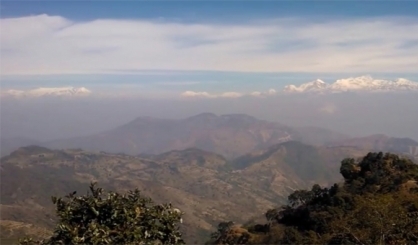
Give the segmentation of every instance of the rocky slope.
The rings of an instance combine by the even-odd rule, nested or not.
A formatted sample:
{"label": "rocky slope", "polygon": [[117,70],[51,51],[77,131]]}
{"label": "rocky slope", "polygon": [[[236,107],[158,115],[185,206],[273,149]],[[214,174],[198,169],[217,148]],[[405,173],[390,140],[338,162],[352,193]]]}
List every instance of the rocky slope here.
{"label": "rocky slope", "polygon": [[54,217],[50,199],[51,195],[64,195],[75,190],[79,193],[85,193],[90,181],[98,181],[101,186],[108,189],[122,191],[138,188],[157,202],[170,202],[186,213],[184,217],[184,229],[187,240],[192,243],[200,242],[216,224],[224,220],[245,220],[261,215],[258,210],[264,210],[284,202],[288,194],[295,189],[309,187],[313,181],[326,184],[338,175],[339,161],[345,157],[361,155],[363,151],[345,147],[331,150],[325,148],[315,147],[296,142],[277,144],[266,150],[261,150],[238,158],[230,162],[220,155],[196,149],[189,149],[181,151],[173,151],[158,155],[134,156],[77,150],[52,150],[36,146],[24,147],[1,159],[1,204],[2,222],[20,222],[26,224],[34,224],[39,228],[50,228],[54,221]]}

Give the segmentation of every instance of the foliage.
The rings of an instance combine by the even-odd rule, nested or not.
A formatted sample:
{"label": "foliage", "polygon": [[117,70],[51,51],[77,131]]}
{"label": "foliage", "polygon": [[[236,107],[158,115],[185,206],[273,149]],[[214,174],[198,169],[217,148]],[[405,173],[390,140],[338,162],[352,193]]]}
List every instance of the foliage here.
{"label": "foliage", "polygon": [[[267,211],[266,216],[270,232],[264,235],[252,232],[256,226],[247,229],[250,233],[250,239],[247,234],[246,244],[262,243],[267,244],[418,244],[418,166],[411,161],[393,154],[370,153],[358,162],[353,159],[344,159],[341,163],[340,171],[344,179],[344,183],[334,185],[328,188],[323,188],[318,185],[314,185],[311,190],[298,190],[289,195],[288,200],[289,204]],[[226,237],[232,233],[228,230],[224,230],[224,234],[218,234],[218,238]],[[218,244],[226,244],[219,239],[211,243]],[[239,240],[240,236],[233,239]]]}
{"label": "foliage", "polygon": [[249,232],[248,232],[244,229],[241,228],[234,225],[234,222],[230,221],[228,222],[223,222],[219,223],[217,230],[217,231],[211,234],[211,240],[206,244],[210,244],[216,242],[216,243],[227,244],[244,244],[249,241],[250,236]]}
{"label": "foliage", "polygon": [[170,204],[155,205],[151,199],[142,196],[139,190],[130,191],[126,194],[121,194],[114,192],[105,193],[102,188],[98,188],[94,182],[90,186],[90,192],[83,196],[75,196],[75,192],[68,195],[63,198],[52,197],[52,201],[56,206],[56,211],[59,221],[52,236],[48,239],[41,241],[34,241],[30,238],[20,239],[20,244],[24,245],[35,244],[49,245],[56,244],[184,244],[178,225],[181,219],[181,214],[172,208]]}

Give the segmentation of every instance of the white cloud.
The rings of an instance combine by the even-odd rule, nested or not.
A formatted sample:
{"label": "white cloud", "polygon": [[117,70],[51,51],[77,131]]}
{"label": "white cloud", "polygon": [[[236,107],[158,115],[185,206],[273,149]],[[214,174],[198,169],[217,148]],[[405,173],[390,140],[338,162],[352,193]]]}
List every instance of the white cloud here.
{"label": "white cloud", "polygon": [[249,94],[250,95],[256,97],[265,96],[269,96],[274,95],[278,92],[274,89],[270,89],[266,92],[263,92],[255,91]]}
{"label": "white cloud", "polygon": [[12,89],[1,93],[1,97],[5,97],[9,96],[17,98],[23,98],[21,97],[28,98],[32,98],[50,96],[72,96],[76,97],[83,96],[87,96],[91,94],[92,92],[84,87],[77,88],[73,87],[62,87],[52,88],[40,87],[42,88],[38,88],[29,90],[18,90]]}
{"label": "white cloud", "polygon": [[236,92],[226,92],[222,94],[221,93],[220,97],[231,98],[235,98],[242,97],[243,95],[243,94]]}
{"label": "white cloud", "polygon": [[268,93],[269,95],[273,95],[277,93],[278,92],[274,89],[269,89]]}
{"label": "white cloud", "polygon": [[120,20],[104,19],[82,22],[72,21],[59,16],[40,15],[27,17],[0,19],[1,31],[1,75],[25,74],[109,73],[118,73],[122,71],[149,70],[207,70],[230,71],[289,72],[415,72],[418,65],[418,18],[388,18],[390,17],[318,21],[307,19],[280,19],[255,22],[251,24],[222,24],[154,22],[146,20]]}
{"label": "white cloud", "polygon": [[255,91],[249,94],[252,96],[253,96],[257,97],[262,95],[262,93],[258,91]]}
{"label": "white cloud", "polygon": [[206,92],[198,92],[190,91],[186,91],[180,95],[183,97],[204,97],[208,98],[217,97]]}
{"label": "white cloud", "polygon": [[186,91],[181,94],[182,97],[191,97],[212,98],[237,98],[245,96],[254,96],[258,97],[271,96],[276,94],[276,92],[274,89],[270,89],[270,90],[266,92],[262,92],[256,91],[246,94],[247,93],[231,92],[224,92],[220,94],[211,94],[207,92],[202,92]]}

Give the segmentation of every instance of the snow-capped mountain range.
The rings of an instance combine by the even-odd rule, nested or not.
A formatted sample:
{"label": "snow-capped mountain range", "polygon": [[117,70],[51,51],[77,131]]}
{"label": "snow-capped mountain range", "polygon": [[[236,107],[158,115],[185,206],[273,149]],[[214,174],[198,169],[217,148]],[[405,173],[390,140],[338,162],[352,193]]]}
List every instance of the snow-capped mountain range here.
{"label": "snow-capped mountain range", "polygon": [[338,79],[333,84],[329,84],[320,79],[300,85],[301,86],[289,85],[285,86],[284,92],[292,93],[315,92],[345,92],[349,91],[368,92],[379,92],[402,91],[418,91],[418,82],[413,82],[403,78],[399,78],[393,81],[389,80],[374,79],[370,76],[362,76],[358,77],[352,77],[344,79]]}
{"label": "snow-capped mountain range", "polygon": [[86,96],[91,94],[91,91],[83,87],[78,88],[72,87],[47,88],[42,87],[40,88],[25,91],[21,90],[9,90],[5,92],[5,95],[8,95],[14,97],[38,97],[55,96],[53,97],[62,96]]}
{"label": "snow-capped mountain range", "polygon": [[[368,75],[367,76],[353,77],[337,80],[333,83],[329,84],[320,79],[319,79],[306,83],[299,85],[301,86],[291,85],[284,86],[283,93],[329,93],[352,92],[386,92],[409,91],[418,92],[418,82],[413,82],[409,80],[402,78],[391,80],[375,79]],[[20,98],[60,97],[77,97],[90,95],[92,92],[84,87],[75,88],[75,87],[68,86],[66,87],[54,87],[52,88],[44,87],[28,90],[19,90],[11,89],[0,93],[1,96]],[[198,96],[207,97],[225,97],[236,98],[245,95],[235,92],[231,92],[220,95],[212,95],[205,92],[199,92],[186,91],[182,96],[194,97]],[[275,89],[271,89],[267,92],[253,92],[247,95],[255,96],[270,95],[276,94]]]}

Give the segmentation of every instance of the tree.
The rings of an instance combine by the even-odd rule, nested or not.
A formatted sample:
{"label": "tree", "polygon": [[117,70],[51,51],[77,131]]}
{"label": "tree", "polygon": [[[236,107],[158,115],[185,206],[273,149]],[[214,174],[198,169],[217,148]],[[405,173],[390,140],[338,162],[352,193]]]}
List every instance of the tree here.
{"label": "tree", "polygon": [[211,234],[211,240],[206,243],[207,244],[223,244],[227,245],[238,244],[245,244],[249,241],[250,237],[250,233],[245,229],[234,225],[234,222],[230,221],[228,222],[222,222],[218,224],[218,228],[217,231]]}
{"label": "tree", "polygon": [[42,245],[63,244],[184,244],[178,225],[181,219],[181,214],[177,209],[173,209],[171,204],[167,204],[155,205],[150,198],[143,197],[138,189],[131,191],[124,195],[114,192],[109,192],[105,193],[102,188],[96,187],[96,183],[90,184],[90,192],[83,196],[75,196],[75,191],[64,198],[51,197],[56,209],[56,213],[59,219],[58,223],[53,234],[50,238],[40,241],[34,241],[30,238],[21,239],[19,244],[38,244]]}
{"label": "tree", "polygon": [[[318,185],[314,185],[310,190],[297,190],[288,196],[288,204],[269,210],[265,213],[269,226],[269,230],[266,234],[255,233],[257,224],[252,227],[246,227],[248,232],[243,231],[234,233],[229,230],[219,236],[228,238],[232,241],[242,238],[242,234],[248,234],[251,239],[243,240],[246,244],[348,244],[356,245],[371,244],[418,244],[418,165],[409,159],[388,153],[370,153],[358,161],[348,158],[341,162],[340,172],[344,178],[344,183],[335,184],[329,188],[322,188]],[[224,240],[218,239],[214,244],[225,244]]]}

